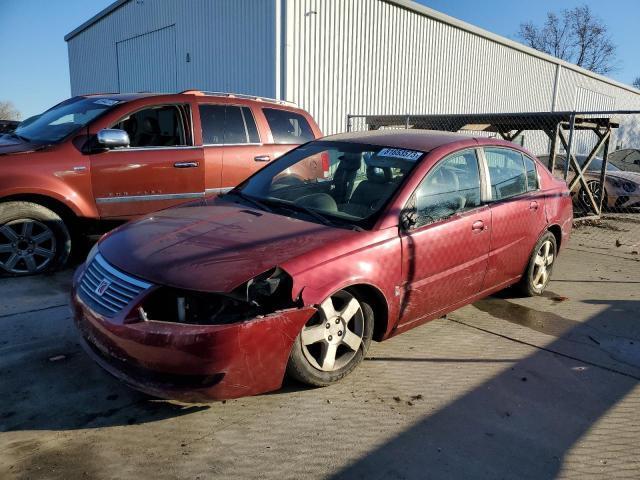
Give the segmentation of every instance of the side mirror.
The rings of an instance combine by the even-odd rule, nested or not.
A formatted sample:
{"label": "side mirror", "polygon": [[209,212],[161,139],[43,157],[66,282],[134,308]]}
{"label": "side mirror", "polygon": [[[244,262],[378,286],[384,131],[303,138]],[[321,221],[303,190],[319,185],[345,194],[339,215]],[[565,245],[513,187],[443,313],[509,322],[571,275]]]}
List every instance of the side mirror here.
{"label": "side mirror", "polygon": [[109,149],[113,148],[124,147],[128,147],[130,144],[130,140],[127,132],[123,130],[119,129],[103,129],[98,132],[97,137],[97,143],[101,146]]}
{"label": "side mirror", "polygon": [[401,212],[400,217],[400,225],[403,231],[407,231],[414,227],[417,223],[417,212],[412,208],[410,209],[406,209]]}

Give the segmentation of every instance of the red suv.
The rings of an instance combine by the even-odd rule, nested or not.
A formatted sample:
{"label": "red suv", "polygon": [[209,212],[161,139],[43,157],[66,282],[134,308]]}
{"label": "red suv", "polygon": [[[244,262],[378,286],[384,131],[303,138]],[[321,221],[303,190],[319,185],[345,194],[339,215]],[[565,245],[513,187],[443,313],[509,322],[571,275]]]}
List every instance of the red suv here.
{"label": "red suv", "polygon": [[[74,234],[93,230],[95,220],[124,220],[171,206],[187,200],[230,189],[275,158],[297,146],[319,137],[321,133],[316,123],[308,113],[286,102],[242,95],[194,91],[186,91],[179,94],[100,94],[73,97],[24,122],[13,132],[0,136],[0,273],[18,275],[38,273],[60,267],[68,259]],[[291,171],[280,181],[287,183],[325,176],[325,162],[311,162],[296,171]]]}

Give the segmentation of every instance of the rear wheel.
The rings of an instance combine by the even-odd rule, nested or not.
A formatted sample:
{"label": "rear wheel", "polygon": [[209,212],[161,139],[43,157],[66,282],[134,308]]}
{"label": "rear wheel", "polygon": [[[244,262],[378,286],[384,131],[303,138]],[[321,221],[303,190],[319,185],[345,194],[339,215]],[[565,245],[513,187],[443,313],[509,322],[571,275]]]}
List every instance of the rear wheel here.
{"label": "rear wheel", "polygon": [[16,276],[36,274],[54,270],[65,264],[71,249],[71,239],[68,229],[59,215],[47,208],[37,204],[29,202],[16,201],[0,203],[0,273]]}
{"label": "rear wheel", "polygon": [[522,293],[528,296],[537,296],[542,294],[548,285],[557,254],[557,245],[555,237],[552,233],[546,232],[539,240],[534,248],[526,271],[520,282],[519,286]]}
{"label": "rear wheel", "polygon": [[288,364],[287,371],[292,377],[306,384],[317,386],[325,386],[336,382],[353,371],[363,359],[369,347],[373,331],[374,319],[373,312],[370,306],[346,290],[341,290],[331,296],[322,303],[316,315],[305,325],[295,341]]}

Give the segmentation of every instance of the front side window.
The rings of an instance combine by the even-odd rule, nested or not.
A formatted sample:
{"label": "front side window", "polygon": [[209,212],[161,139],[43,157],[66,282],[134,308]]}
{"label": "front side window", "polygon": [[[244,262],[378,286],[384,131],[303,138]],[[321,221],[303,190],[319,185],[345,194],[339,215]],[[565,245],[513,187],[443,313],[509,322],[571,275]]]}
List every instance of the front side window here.
{"label": "front side window", "polygon": [[86,125],[97,117],[121,102],[117,99],[89,97],[74,97],[35,117],[30,118],[18,126],[13,133],[17,137],[26,141],[45,144],[50,143],[57,143]]}
{"label": "front side window", "polygon": [[130,147],[160,147],[183,146],[188,145],[184,124],[185,124],[184,108],[174,105],[163,105],[144,109],[133,113],[121,119],[112,128],[121,129],[128,133],[130,141]]}
{"label": "front side window", "polygon": [[492,200],[500,200],[519,195],[527,191],[527,178],[524,166],[523,155],[516,151],[504,148],[485,148],[485,155],[490,176]]}
{"label": "front side window", "polygon": [[294,150],[264,168],[239,187],[240,194],[262,202],[277,213],[291,214],[295,212],[306,216],[313,221],[317,221],[318,214],[329,222],[355,224],[368,229],[411,171],[425,153],[419,151],[345,142],[322,142],[316,141]]}
{"label": "front side window", "polygon": [[308,122],[304,116],[297,113],[284,110],[268,108],[264,108],[263,111],[268,123],[273,136],[274,142],[278,144],[302,144],[315,139],[314,135]]}
{"label": "front side window", "polygon": [[203,143],[204,145],[239,144],[252,144],[259,143],[260,141],[255,121],[250,108],[237,106],[213,105],[200,105],[199,109],[200,113]]}
{"label": "front side window", "polygon": [[479,207],[481,203],[481,189],[478,159],[474,150],[466,150],[454,154],[439,162],[427,175],[416,190],[415,195],[415,202],[417,217],[416,227],[448,218],[456,213]]}

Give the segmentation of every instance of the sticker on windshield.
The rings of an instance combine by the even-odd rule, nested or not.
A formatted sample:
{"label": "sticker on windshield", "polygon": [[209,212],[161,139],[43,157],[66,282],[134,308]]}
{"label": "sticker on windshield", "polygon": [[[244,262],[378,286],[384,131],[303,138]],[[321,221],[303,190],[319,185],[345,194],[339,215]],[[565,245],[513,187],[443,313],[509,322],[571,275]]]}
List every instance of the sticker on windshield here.
{"label": "sticker on windshield", "polygon": [[413,161],[418,160],[423,154],[423,152],[402,149],[392,148],[384,148],[377,153],[377,156],[384,157],[400,158],[401,159]]}
{"label": "sticker on windshield", "polygon": [[94,101],[93,103],[96,104],[101,105],[112,106],[120,102],[118,100],[108,99],[104,98],[106,99],[99,99]]}

